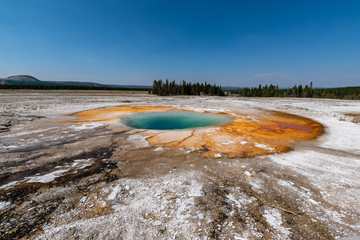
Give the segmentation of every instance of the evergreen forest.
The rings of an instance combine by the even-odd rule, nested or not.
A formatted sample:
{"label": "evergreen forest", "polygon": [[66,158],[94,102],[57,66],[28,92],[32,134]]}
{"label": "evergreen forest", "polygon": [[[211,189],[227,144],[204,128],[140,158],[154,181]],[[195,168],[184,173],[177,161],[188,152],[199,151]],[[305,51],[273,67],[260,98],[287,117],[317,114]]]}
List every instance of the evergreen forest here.
{"label": "evergreen forest", "polygon": [[330,88],[313,88],[313,82],[308,85],[303,86],[301,85],[295,85],[294,87],[285,89],[281,89],[277,86],[271,85],[273,84],[263,86],[259,85],[258,87],[248,88],[243,88],[239,90],[232,90],[227,93],[234,94],[241,97],[283,97],[306,98],[322,98],[345,99],[360,99],[360,87],[352,87]]}
{"label": "evergreen forest", "polygon": [[179,84],[177,84],[174,80],[170,82],[167,78],[165,81],[159,80],[154,80],[153,85],[152,93],[160,96],[179,95],[198,95],[221,96],[225,96],[224,92],[220,86],[208,84],[207,82],[203,83],[188,83],[184,80]]}

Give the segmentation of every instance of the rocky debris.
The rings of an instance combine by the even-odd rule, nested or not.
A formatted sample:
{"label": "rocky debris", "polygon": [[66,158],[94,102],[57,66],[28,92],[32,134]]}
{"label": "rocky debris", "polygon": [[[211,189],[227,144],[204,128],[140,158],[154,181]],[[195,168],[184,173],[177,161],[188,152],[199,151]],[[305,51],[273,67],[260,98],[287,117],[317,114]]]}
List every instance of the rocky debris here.
{"label": "rocky debris", "polygon": [[[20,239],[24,237],[37,234],[44,224],[48,223],[52,213],[61,205],[66,205],[67,210],[74,210],[74,204],[68,205],[69,201],[76,201],[78,195],[91,192],[91,188],[96,185],[103,182],[108,183],[118,179],[119,170],[114,162],[107,160],[112,154],[112,149],[104,149],[100,148],[93,151],[76,156],[69,159],[63,159],[58,162],[67,163],[73,160],[91,157],[96,159],[95,163],[82,169],[71,171],[49,182],[34,182],[28,181],[6,190],[0,189],[0,202],[11,202],[12,204],[4,209],[0,210],[0,217],[2,220],[0,224],[0,239]],[[97,206],[99,213],[87,215],[90,216],[100,216],[105,213],[110,213],[109,208],[105,209],[106,203],[95,198],[93,205],[89,205],[90,208]],[[40,201],[33,200],[35,196],[43,195],[47,192],[53,192],[49,197]],[[72,197],[60,190],[51,191],[53,189],[61,189],[71,185]],[[43,168],[49,171],[48,167],[44,166]],[[41,172],[40,169],[34,172]]]}
{"label": "rocky debris", "polygon": [[3,132],[9,132],[10,130],[10,126],[11,128],[12,123],[9,119],[8,121],[2,122],[0,122],[0,133]]}
{"label": "rocky debris", "polygon": [[[279,99],[201,98],[164,97],[148,96],[90,96],[88,92],[81,95],[73,93],[31,93],[16,96],[12,93],[0,98],[9,102],[0,106],[0,115],[4,114],[2,124],[6,124],[11,120],[10,134],[2,133],[0,143],[5,143],[0,154],[0,190],[4,191],[0,201],[0,239],[150,239],[332,239],[336,237],[355,236],[360,230],[360,214],[356,202],[359,186],[357,175],[359,153],[356,143],[360,138],[358,124],[338,120],[332,113],[340,111],[352,112],[359,107],[360,103],[355,101]],[[127,105],[128,98],[136,105],[169,106],[198,109],[209,107],[235,112],[245,106],[251,112],[252,107],[284,111],[308,117],[320,122],[326,126],[326,134],[319,139],[295,145],[295,151],[285,154],[277,154],[252,158],[240,158],[228,159],[225,155],[217,159],[203,158],[200,152],[187,149],[171,149],[164,147],[158,152],[154,146],[135,144],[129,140],[129,134],[140,134],[140,132],[112,128],[108,125],[92,128],[85,126],[75,130],[67,113],[123,104]],[[36,121],[41,114],[56,121]],[[310,110],[297,108],[298,104]],[[143,141],[139,138],[133,140],[137,142]],[[224,141],[222,145],[232,145]]]}
{"label": "rocky debris", "polygon": [[21,115],[9,112],[5,112],[0,114],[0,133],[3,132],[8,132],[12,129],[10,128],[15,125],[20,123],[31,122],[35,120],[41,119],[45,118],[45,116],[29,115]]}
{"label": "rocky debris", "polygon": [[360,123],[360,113],[347,113],[344,115],[350,117],[353,123]]}

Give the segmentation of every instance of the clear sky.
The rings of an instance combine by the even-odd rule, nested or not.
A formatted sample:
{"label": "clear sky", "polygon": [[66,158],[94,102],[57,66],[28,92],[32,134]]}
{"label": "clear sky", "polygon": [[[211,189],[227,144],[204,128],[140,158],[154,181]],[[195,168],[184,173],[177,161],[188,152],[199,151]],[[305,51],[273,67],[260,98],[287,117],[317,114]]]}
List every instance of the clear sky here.
{"label": "clear sky", "polygon": [[42,80],[58,80],[91,81],[102,83],[151,85],[154,79],[170,79],[216,83],[225,86],[256,86],[260,84],[277,84],[282,87],[313,82],[315,87],[351,86],[360,85],[360,0],[310,0],[262,0],[234,1],[158,0],[130,0],[126,1],[92,0],[0,0],[0,77],[21,74],[32,75]]}

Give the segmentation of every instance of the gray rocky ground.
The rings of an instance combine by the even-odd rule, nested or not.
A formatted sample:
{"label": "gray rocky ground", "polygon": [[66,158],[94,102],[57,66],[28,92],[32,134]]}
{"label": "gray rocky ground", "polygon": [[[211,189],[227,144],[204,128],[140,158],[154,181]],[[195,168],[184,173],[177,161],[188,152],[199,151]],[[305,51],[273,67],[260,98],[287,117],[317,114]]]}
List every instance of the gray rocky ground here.
{"label": "gray rocky ground", "polygon": [[[1,91],[0,99],[0,239],[36,238],[41,239],[328,239],[360,235],[360,125],[356,119],[360,112],[360,101],[211,97],[158,97],[140,93],[73,91]],[[316,120],[325,126],[325,134],[313,141],[297,143],[293,151],[282,154],[230,159],[223,157],[216,159],[203,158],[202,153],[188,149],[164,149],[151,146],[138,134],[140,130],[115,131],[115,127],[104,124],[75,124],[69,121],[74,118],[68,114],[79,111],[120,105],[170,106],[191,109],[204,109],[218,111],[236,111],[240,109],[262,108],[296,114]]]}

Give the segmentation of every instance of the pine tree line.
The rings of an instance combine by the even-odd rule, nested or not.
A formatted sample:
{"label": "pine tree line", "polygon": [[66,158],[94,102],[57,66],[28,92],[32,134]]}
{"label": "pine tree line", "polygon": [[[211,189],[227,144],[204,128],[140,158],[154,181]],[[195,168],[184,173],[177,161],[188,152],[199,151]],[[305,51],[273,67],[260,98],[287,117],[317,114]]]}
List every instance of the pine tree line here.
{"label": "pine tree line", "polygon": [[152,93],[160,96],[177,95],[199,95],[204,94],[202,95],[219,96],[224,96],[224,92],[220,86],[208,84],[207,82],[203,83],[188,83],[184,80],[179,84],[177,84],[174,80],[170,82],[167,78],[165,81],[159,80],[154,80],[153,85]]}
{"label": "pine tree line", "polygon": [[277,86],[271,85],[273,84],[263,86],[259,85],[258,87],[248,88],[244,88],[235,92],[241,96],[246,97],[305,97],[309,98],[313,97],[314,93],[313,85],[311,82],[309,87],[307,84],[303,89],[302,85],[297,86],[296,84],[293,88],[287,89],[279,89],[278,84]]}
{"label": "pine tree line", "polygon": [[307,98],[325,98],[348,99],[360,99],[360,87],[355,87],[333,88],[313,88],[313,83],[311,82],[309,86],[307,84],[304,88],[302,85],[295,85],[294,87],[286,89],[281,89],[277,86],[271,85],[273,84],[263,86],[259,85],[258,87],[248,88],[244,88],[240,90],[232,91],[230,92],[238,95],[242,97],[284,97]]}
{"label": "pine tree line", "polygon": [[[0,84],[0,89],[24,89],[47,90],[116,90],[139,91],[148,91],[151,93],[163,96],[172,95],[199,95],[203,94],[206,95],[225,96],[224,92],[220,86],[208,84],[209,83],[194,83],[194,84],[183,81],[179,84],[176,84],[175,81],[169,82],[167,79],[164,83],[162,80],[155,80],[153,84],[153,89],[139,88],[100,87],[84,86],[42,85],[5,85]],[[295,85],[294,87],[286,89],[279,89],[279,87],[271,84],[269,85],[255,87],[251,88],[244,88],[240,90],[228,90],[227,93],[235,94],[244,97],[280,97],[313,98],[323,98],[346,99],[360,99],[360,87],[325,88],[313,88],[313,84],[311,82],[309,86]]]}

